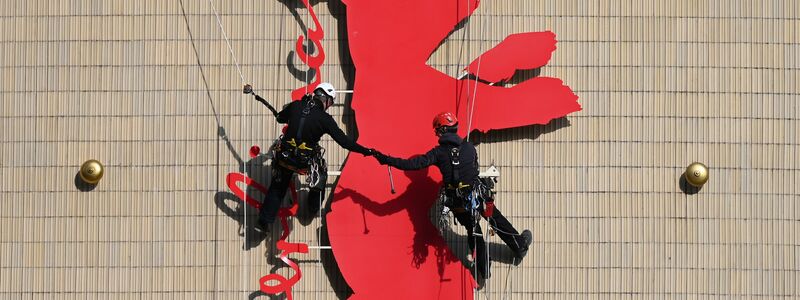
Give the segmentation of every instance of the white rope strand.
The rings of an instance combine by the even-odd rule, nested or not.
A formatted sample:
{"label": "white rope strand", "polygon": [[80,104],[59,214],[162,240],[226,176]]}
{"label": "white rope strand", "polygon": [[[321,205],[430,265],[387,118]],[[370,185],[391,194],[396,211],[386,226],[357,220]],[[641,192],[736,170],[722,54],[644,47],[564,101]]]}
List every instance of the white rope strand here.
{"label": "white rope strand", "polygon": [[[241,79],[242,85],[246,85],[246,81],[240,67],[238,60],[235,55],[228,37],[215,6],[213,0],[209,0],[210,5],[215,16],[215,19],[221,31],[234,62],[237,71]],[[248,247],[247,236],[247,214],[248,208],[246,203],[243,203],[243,226],[245,227],[243,238],[244,247]],[[245,261],[244,263],[245,267],[242,271],[242,291],[247,291],[246,275],[249,268],[249,256],[243,254]],[[246,106],[242,106],[244,116],[246,117],[242,119],[242,127],[244,127],[247,113]],[[243,172],[247,175],[247,163],[243,161]],[[244,193],[245,201],[247,198],[247,189],[245,189]]]}
{"label": "white rope strand", "polygon": [[[478,57],[478,61],[476,70],[474,83],[472,91],[471,100],[469,100],[470,104],[469,114],[468,118],[467,139],[468,141],[470,136],[472,127],[473,116],[474,112],[474,105],[477,98],[477,89],[479,81],[479,76],[481,65],[483,53]],[[481,26],[481,36],[480,41],[482,42],[484,39],[485,26]],[[469,85],[467,89],[468,95],[468,100],[470,96],[469,91]],[[481,16],[481,23],[483,23],[482,18]]]}
{"label": "white rope strand", "polygon": [[244,77],[240,67],[229,40],[218,13],[214,5],[213,0],[209,0],[212,10],[216,18],[217,23],[222,32],[224,38],[235,64],[236,68],[241,79],[243,85],[247,83]]}

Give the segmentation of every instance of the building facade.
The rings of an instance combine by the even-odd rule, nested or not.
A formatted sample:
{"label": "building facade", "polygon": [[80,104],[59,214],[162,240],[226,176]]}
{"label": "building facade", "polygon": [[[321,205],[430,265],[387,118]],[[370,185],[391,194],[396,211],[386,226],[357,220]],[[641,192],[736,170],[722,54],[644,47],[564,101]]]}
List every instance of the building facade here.
{"label": "building facade", "polygon": [[[510,0],[482,2],[470,19],[455,29],[427,61],[433,67],[455,78],[474,59],[511,33],[549,30],[557,34],[558,48],[540,76],[558,77],[578,95],[583,110],[547,124],[476,134],[483,169],[493,165],[499,169],[498,205],[518,228],[531,228],[535,239],[527,260],[517,267],[509,265],[510,255],[497,237],[488,237],[494,256],[493,275],[474,298],[506,299],[695,297],[794,298],[800,293],[800,130],[800,2],[791,0],[613,1]],[[241,93],[242,82],[252,83],[258,92],[278,107],[289,102],[291,92],[319,76],[343,89],[353,89],[355,69],[347,45],[347,6],[339,1],[311,2],[326,35],[321,44],[327,56],[319,73],[313,72],[296,56],[295,42],[314,23],[301,1],[85,1],[34,1],[0,2],[0,299],[91,298],[237,299],[261,296],[258,279],[269,273],[293,274],[275,258],[274,235],[259,239],[248,227],[256,217],[231,192],[224,179],[230,172],[244,172],[260,182],[269,177],[266,161],[248,157],[250,145],[270,146],[282,129],[259,103]],[[291,290],[296,299],[341,299],[350,293],[329,249],[291,256],[303,270],[303,277]],[[323,218],[301,214],[291,219],[292,241],[327,246]],[[708,165],[711,179],[700,190],[687,188],[680,181],[686,166],[695,161]],[[105,163],[104,178],[93,188],[80,183],[77,173],[82,162],[93,158]],[[351,137],[358,135],[349,96],[328,110]],[[340,170],[349,154],[327,137],[324,141],[330,170]],[[453,248],[464,247],[461,227],[452,225]],[[401,92],[411,97],[423,92],[406,86]]]}

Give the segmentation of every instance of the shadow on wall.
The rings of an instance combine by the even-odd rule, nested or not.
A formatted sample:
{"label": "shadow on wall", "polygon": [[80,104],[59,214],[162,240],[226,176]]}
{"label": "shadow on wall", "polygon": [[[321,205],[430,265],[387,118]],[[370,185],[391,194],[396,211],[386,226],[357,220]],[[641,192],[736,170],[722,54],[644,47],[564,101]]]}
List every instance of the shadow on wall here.
{"label": "shadow on wall", "polygon": [[[340,192],[342,196],[351,198],[356,203],[362,206],[362,212],[366,210],[377,216],[385,216],[394,214],[400,212],[406,212],[414,225],[414,237],[411,251],[413,254],[411,263],[415,268],[419,268],[430,256],[429,250],[429,246],[433,246],[437,256],[438,265],[440,268],[440,274],[443,279],[443,273],[444,263],[455,261],[457,257],[445,257],[443,246],[431,242],[437,237],[422,234],[428,232],[436,232],[432,230],[421,230],[418,226],[434,226],[429,219],[429,208],[419,205],[410,205],[414,199],[420,186],[429,186],[434,183],[432,178],[428,176],[428,169],[424,169],[417,171],[404,171],[405,175],[410,179],[410,184],[404,193],[385,203],[377,203],[356,191],[349,189],[345,189]],[[365,218],[362,222],[364,227],[364,234],[369,234],[369,228]]]}
{"label": "shadow on wall", "polygon": [[[435,222],[435,224],[448,225],[444,226],[440,226],[440,232],[447,244],[447,246],[460,261],[468,268],[474,279],[476,276],[476,268],[473,262],[469,261],[467,257],[469,251],[468,236],[459,234],[454,231],[452,226],[461,226],[454,223],[454,217],[442,218],[440,213],[442,205],[438,203],[432,207],[431,216],[431,222]],[[485,241],[490,261],[511,265],[515,264],[515,255],[506,244],[493,242],[492,239],[498,239],[500,238],[492,235]],[[486,279],[482,276],[478,276],[479,291],[485,287],[484,283]],[[488,232],[488,228],[482,228],[484,233]],[[437,253],[437,259],[441,254]]]}
{"label": "shadow on wall", "polygon": [[[273,266],[269,273],[276,273],[279,269],[287,267],[284,262],[277,258],[278,252],[275,244],[279,238],[282,229],[276,224],[267,236],[254,229],[258,216],[258,210],[253,208],[246,204],[239,197],[228,191],[220,191],[215,194],[214,201],[219,210],[239,224],[238,235],[245,238],[243,249],[247,251],[258,247],[262,242],[269,243],[265,256],[267,263]],[[271,166],[264,164],[272,158],[270,152],[259,155],[245,162],[227,137],[224,128],[220,127],[218,131],[219,136],[225,141],[228,149],[239,165],[238,171],[267,187],[271,180]],[[353,292],[346,283],[339,270],[332,252],[327,250],[322,250],[321,256],[321,262],[331,286],[339,299],[347,299]],[[309,225],[317,213],[315,208],[318,203],[312,204],[308,203],[316,194],[299,191],[298,196],[300,200],[299,215],[294,218],[303,225]],[[285,299],[285,294],[269,295],[259,291],[254,291],[249,295],[250,299],[265,297],[269,299]],[[319,245],[329,245],[324,219],[322,227],[316,230],[320,238]],[[246,192],[254,198],[263,202],[265,196],[261,191],[248,186]],[[319,260],[300,260],[289,258],[299,264],[306,263],[318,264]],[[300,186],[295,176],[295,186]],[[289,226],[293,226],[294,222],[289,222]],[[289,202],[282,205],[289,206]],[[317,197],[322,197],[320,193]]]}
{"label": "shadow on wall", "polygon": [[[341,71],[346,83],[345,87],[336,86],[340,90],[352,90],[355,76],[355,68],[351,60],[349,43],[347,37],[346,8],[343,2],[338,1],[327,1],[327,5],[331,15],[336,19],[337,41],[338,52]],[[326,201],[333,194],[333,188],[331,188],[328,194],[321,193],[309,193],[304,190],[298,192],[299,203],[300,207],[296,219],[302,225],[309,225],[317,215],[320,206],[324,206],[323,211],[330,211],[330,201]],[[323,250],[320,256],[322,264],[330,284],[339,299],[347,299],[353,292],[344,279],[331,251]],[[337,99],[335,106],[343,105],[342,120],[345,133],[352,139],[357,139],[358,133],[355,121],[354,112],[351,107],[352,94],[342,94],[345,96]],[[300,29],[299,33],[306,33],[308,26],[306,22],[313,22],[307,14],[305,6],[301,1],[293,0],[278,0],[291,13]],[[296,79],[307,84],[313,81],[316,75],[313,71],[298,69],[297,53],[291,49],[286,58],[286,66],[290,74]],[[322,227],[318,228],[319,245],[330,245],[328,236],[326,219],[322,218]],[[307,38],[304,46],[307,53],[312,55],[316,54],[313,44]],[[251,299],[265,295],[258,290],[251,294]],[[309,5],[313,6],[325,1],[309,0]],[[334,181],[329,187],[336,186],[336,179]],[[301,16],[299,10],[303,10],[305,14]],[[276,296],[269,295],[272,300]],[[262,183],[270,182],[257,180]],[[326,34],[329,39],[331,34]],[[277,262],[282,265],[282,260]]]}
{"label": "shadow on wall", "polygon": [[[242,249],[248,250],[257,247],[266,237],[254,229],[258,216],[258,210],[247,205],[238,197],[230,192],[224,192],[220,191],[215,194],[214,201],[219,210],[234,220],[239,224],[238,235],[246,238]],[[238,163],[239,169],[238,171],[258,182],[264,184],[270,182],[271,174],[271,167],[264,164],[271,157],[267,154],[262,154],[252,158],[245,162],[239,154],[234,148],[227,136],[223,127],[218,127],[218,134],[226,143],[227,148]],[[264,196],[262,192],[252,187],[248,186],[245,193],[256,199],[263,199]],[[227,202],[234,203],[232,208]],[[271,250],[275,247],[269,247]]]}
{"label": "shadow on wall", "polygon": [[[428,186],[432,180],[428,175],[427,169],[417,171],[407,171],[403,172],[412,180],[406,192],[385,203],[378,203],[371,200],[367,197],[351,189],[344,189],[340,193],[352,199],[356,203],[360,204],[364,210],[378,216],[385,216],[406,211],[414,226],[436,226],[432,224],[439,224],[441,234],[445,241],[446,247],[431,243],[436,237],[423,235],[424,232],[432,232],[428,230],[420,230],[415,227],[413,242],[411,247],[412,259],[409,263],[418,268],[429,258],[435,258],[439,267],[440,280],[446,281],[443,274],[445,262],[461,261],[472,273],[476,270],[471,267],[472,263],[466,258],[469,253],[467,236],[457,234],[450,226],[455,226],[452,220],[442,218],[441,212],[442,206],[439,200],[430,209],[420,206],[409,205],[418,186]],[[507,245],[486,241],[491,260],[508,264],[514,264],[514,255]],[[369,234],[369,224],[363,219],[363,234]],[[432,255],[429,250],[430,246],[435,249]],[[446,248],[451,249],[451,254],[447,254]],[[426,211],[414,211],[414,209],[423,209]]]}
{"label": "shadow on wall", "polygon": [[82,192],[88,192],[94,190],[97,186],[97,184],[91,184],[84,181],[80,176],[80,171],[79,171],[75,173],[74,184],[77,189]]}
{"label": "shadow on wall", "polygon": [[470,135],[470,142],[476,145],[483,143],[499,143],[527,139],[534,140],[543,134],[547,134],[563,128],[571,126],[571,124],[567,117],[563,117],[551,120],[547,125],[538,125],[538,124],[520,127],[497,130],[491,130],[485,133],[475,130],[474,129]]}
{"label": "shadow on wall", "polygon": [[680,173],[678,181],[679,182],[679,186],[682,192],[688,195],[693,195],[698,193],[702,188],[702,185],[701,187],[697,187],[690,184],[689,183],[686,178],[684,173]]}
{"label": "shadow on wall", "polygon": [[[470,136],[475,145],[484,142],[492,143],[523,139],[535,139],[542,135],[571,125],[565,117],[551,121],[546,125],[534,125],[517,128],[490,131],[485,133],[475,132]],[[264,237],[259,240],[257,236],[250,237],[257,215],[254,209],[249,209],[238,197],[228,192],[219,192],[215,197],[215,203],[220,210],[240,224],[240,234],[247,237],[248,243],[253,240],[255,245],[245,245],[245,250],[258,246]],[[344,4],[339,1],[328,1],[328,9],[337,22],[339,66],[346,82],[346,88],[338,88],[352,90],[355,76],[347,35],[346,12]],[[425,207],[425,211],[408,211],[416,207],[404,205],[400,200],[403,194],[386,203],[375,203],[354,190],[344,190],[365,209],[376,215],[385,215],[407,210],[410,218],[425,218],[411,222],[417,226],[434,226],[438,221],[430,222],[430,207]],[[344,281],[333,256],[330,251],[322,251],[321,260],[331,285],[339,298],[347,298],[352,292]],[[227,140],[229,149],[239,162],[241,172],[263,184],[269,183],[271,169],[263,164],[267,158],[261,160],[257,157],[244,163]],[[445,257],[445,248],[437,246],[434,256],[439,260],[466,260],[466,236],[460,236],[447,227],[444,235],[448,246],[456,253],[457,257]],[[415,235],[412,247],[413,257],[410,263],[418,266],[431,256],[429,252],[430,241],[436,237]],[[344,103],[342,121],[349,137],[356,139],[358,135],[358,129],[355,123],[354,112],[351,107],[352,94],[347,94],[336,102]],[[306,83],[311,82],[317,74],[298,68],[296,52],[292,50],[288,54],[285,63],[290,74],[296,79]],[[291,0],[277,0],[288,8],[300,28],[300,32],[305,32],[308,26],[305,21],[310,21],[305,14],[301,16],[300,11],[305,11],[305,7],[301,1]],[[500,253],[492,260],[513,263],[513,255],[504,244],[488,243],[491,253]],[[423,175],[407,174],[412,180],[408,190],[416,190],[415,185],[429,186],[435,184],[426,172],[415,172]],[[541,69],[519,71],[509,82],[513,84],[538,76]],[[306,201],[300,200],[300,214],[297,219],[303,225],[310,224],[315,214],[311,213],[301,214],[307,211],[301,206],[310,204]],[[321,245],[329,245],[328,241],[326,221],[323,217],[322,227],[318,229]],[[283,298],[283,295],[265,295],[258,290],[249,295],[251,299],[263,296],[267,296],[271,299]],[[263,199],[261,192],[248,188],[247,194],[258,195],[257,199]],[[305,43],[306,51],[314,55],[313,43]],[[283,266],[282,262],[275,260],[274,271]],[[369,232],[368,225],[364,219],[364,231]],[[326,210],[330,209],[330,201],[326,201]],[[235,208],[228,206],[229,201],[235,203]],[[323,1],[311,1],[311,6]],[[273,234],[280,231],[275,227]],[[301,195],[299,199],[309,199]],[[273,242],[278,236],[272,236]],[[268,254],[268,259],[275,256]],[[434,210],[439,205],[433,205]]]}

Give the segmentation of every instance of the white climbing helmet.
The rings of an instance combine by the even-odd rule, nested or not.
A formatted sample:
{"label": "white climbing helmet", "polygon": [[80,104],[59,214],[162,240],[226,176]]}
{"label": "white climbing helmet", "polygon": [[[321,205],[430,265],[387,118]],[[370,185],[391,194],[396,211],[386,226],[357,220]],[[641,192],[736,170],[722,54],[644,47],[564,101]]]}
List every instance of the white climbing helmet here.
{"label": "white climbing helmet", "polygon": [[333,85],[327,82],[321,82],[315,89],[315,90],[320,89],[327,95],[333,98],[334,100],[336,97],[336,91]]}

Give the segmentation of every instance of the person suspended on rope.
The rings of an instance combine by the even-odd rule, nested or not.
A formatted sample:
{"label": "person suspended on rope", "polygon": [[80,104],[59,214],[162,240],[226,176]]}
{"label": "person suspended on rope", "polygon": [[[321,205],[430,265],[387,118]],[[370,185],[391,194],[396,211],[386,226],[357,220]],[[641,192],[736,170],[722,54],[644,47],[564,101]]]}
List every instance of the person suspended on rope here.
{"label": "person suspended on rope", "polygon": [[413,170],[425,168],[432,165],[438,167],[443,177],[443,205],[452,212],[459,223],[467,228],[468,236],[468,241],[471,252],[477,256],[477,265],[479,274],[487,279],[490,275],[489,268],[490,262],[487,255],[485,242],[478,222],[481,216],[487,219],[500,237],[511,249],[515,255],[515,264],[519,264],[526,255],[532,240],[532,233],[526,229],[520,234],[494,205],[494,180],[489,178],[479,178],[478,154],[474,145],[457,135],[458,121],[454,114],[447,112],[436,115],[433,121],[434,132],[439,138],[439,144],[424,154],[407,159],[392,157],[376,151],[374,156],[382,164],[386,164],[404,170]]}
{"label": "person suspended on rope", "polygon": [[323,82],[316,87],[311,94],[304,95],[300,101],[293,101],[287,105],[279,112],[272,107],[267,101],[254,93],[250,85],[245,85],[243,90],[244,94],[252,94],[274,114],[278,123],[287,124],[283,134],[273,148],[275,154],[272,169],[272,179],[258,218],[256,229],[266,232],[270,231],[270,225],[274,222],[282,200],[286,193],[294,173],[307,175],[306,180],[310,188],[308,200],[308,210],[313,214],[319,209],[327,178],[327,167],[324,157],[324,149],[319,146],[319,142],[324,133],[330,135],[336,143],[348,150],[367,156],[374,155],[373,150],[366,148],[347,137],[327,110],[334,103],[336,96],[336,90],[332,84]]}

